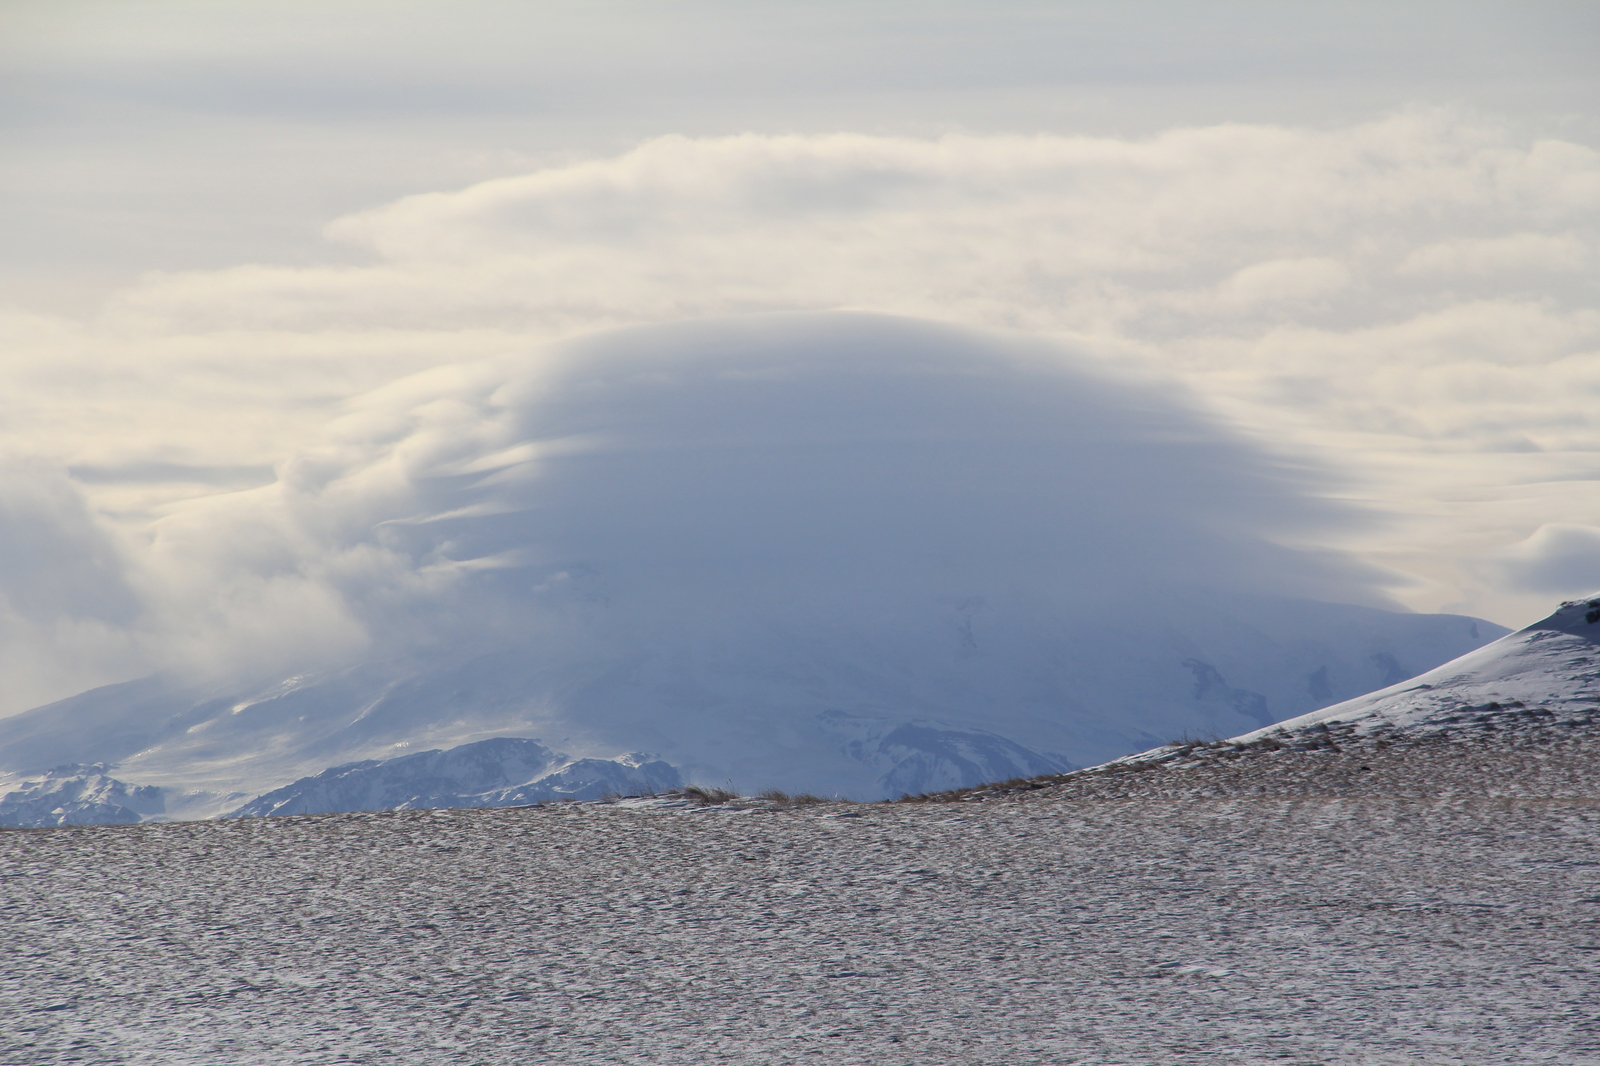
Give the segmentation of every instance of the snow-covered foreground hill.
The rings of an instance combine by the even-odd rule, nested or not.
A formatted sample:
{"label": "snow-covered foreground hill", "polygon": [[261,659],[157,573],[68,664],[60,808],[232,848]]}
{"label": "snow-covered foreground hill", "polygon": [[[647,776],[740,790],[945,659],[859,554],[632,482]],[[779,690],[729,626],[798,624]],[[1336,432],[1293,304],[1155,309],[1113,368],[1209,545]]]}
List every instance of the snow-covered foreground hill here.
{"label": "snow-covered foreground hill", "polygon": [[518,809],[348,814],[0,833],[0,943],[11,962],[0,976],[0,1061],[28,1066],[74,1061],[182,1066],[226,1063],[498,1064],[667,1062],[1164,1066],[1184,1062],[1396,1066],[1600,1063],[1592,993],[1600,980],[1599,793],[1582,799],[1088,800],[1033,794],[985,803],[840,805],[784,810],[567,804]]}

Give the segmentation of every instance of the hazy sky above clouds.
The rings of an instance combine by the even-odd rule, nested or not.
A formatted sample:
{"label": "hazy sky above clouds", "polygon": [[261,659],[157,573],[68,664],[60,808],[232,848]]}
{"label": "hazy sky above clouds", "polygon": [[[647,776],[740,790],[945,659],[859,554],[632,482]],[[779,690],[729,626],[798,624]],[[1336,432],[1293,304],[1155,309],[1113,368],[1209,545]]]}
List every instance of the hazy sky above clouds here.
{"label": "hazy sky above clouds", "polygon": [[331,253],[317,238],[325,221],[409,193],[450,188],[558,162],[619,153],[652,136],[843,132],[931,137],[948,132],[1145,136],[1179,126],[1253,121],[1321,126],[1371,118],[1413,102],[1482,108],[1532,134],[1594,138],[1596,7],[1580,1],[1293,4],[1220,0],[1057,0],[1053,2],[843,2],[419,0],[11,0],[0,8],[1,129],[8,145],[0,178],[6,282],[33,299],[84,300],[144,269],[222,268],[246,261],[324,262]]}
{"label": "hazy sky above clouds", "polygon": [[1394,573],[1401,602],[1525,624],[1555,596],[1600,586],[1600,442],[1593,413],[1600,384],[1600,6],[1582,2],[528,3],[11,0],[0,6],[0,440],[15,503],[2,516],[17,543],[80,545],[117,610],[84,615],[67,578],[12,588],[9,630],[51,694],[70,677],[112,678],[139,657],[117,629],[126,606],[116,555],[136,559],[154,521],[202,495],[261,484],[351,398],[401,376],[605,328],[756,311],[874,310],[1060,339],[1131,374],[1188,388],[1198,404],[1283,454],[1332,472],[1319,486],[1371,511],[1374,521],[1330,532],[1329,542]]}

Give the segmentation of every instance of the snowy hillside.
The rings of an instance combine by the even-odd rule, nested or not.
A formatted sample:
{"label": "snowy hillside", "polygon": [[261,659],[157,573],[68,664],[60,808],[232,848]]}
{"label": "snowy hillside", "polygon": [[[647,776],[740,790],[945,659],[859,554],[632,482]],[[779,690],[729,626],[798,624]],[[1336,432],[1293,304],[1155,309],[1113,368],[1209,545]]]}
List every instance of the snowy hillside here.
{"label": "snowy hillside", "polygon": [[919,801],[977,800],[1036,793],[1072,801],[1154,799],[1388,797],[1592,800],[1600,789],[1600,597],[1566,603],[1546,619],[1405,682],[1231,739],[1187,739],[1076,772],[918,797]]}
{"label": "snowy hillside", "polygon": [[[684,781],[875,799],[1093,765],[1183,735],[1236,735],[1389,685],[1466,653],[1505,631],[1479,619],[1385,611],[1376,575],[1334,553],[1296,550],[1278,541],[1349,521],[1337,506],[1297,487],[1286,466],[1159,388],[1124,380],[1064,348],[899,319],[799,314],[632,330],[406,380],[364,398],[284,465],[275,486],[203,499],[162,521],[154,550],[218,607],[186,613],[166,670],[0,720],[0,790],[35,789],[56,766],[114,764],[115,780],[162,789],[168,818],[248,810],[482,801],[536,793],[545,774],[567,773],[556,792],[607,791],[643,751]],[[509,760],[470,780],[432,781],[425,754],[489,741],[534,742],[580,769],[524,765],[516,743],[472,750]]]}
{"label": "snowy hillside", "polygon": [[[1492,720],[1511,714],[1523,717],[1593,716],[1600,708],[1600,597],[1566,602],[1549,617],[1450,662],[1405,681],[1280,723],[1275,729],[1296,732],[1315,725],[1348,725],[1365,734],[1384,728],[1416,733],[1434,731],[1480,717]],[[1240,738],[1248,742],[1273,730],[1259,730]]]}
{"label": "snowy hillside", "polygon": [[1208,1061],[1231,1066],[1596,1066],[1596,855],[1600,811],[1593,799],[1477,802],[1379,799],[1082,801],[1041,792],[996,803],[825,805],[777,811],[569,804],[507,810],[408,811],[0,834],[0,952],[0,1061],[28,1066],[69,1063],[456,1066],[863,1063],[879,1066],[1176,1066]]}
{"label": "snowy hillside", "polygon": [[15,827],[137,823],[149,817],[167,814],[164,790],[155,786],[133,786],[110,776],[110,768],[104,764],[67,764],[30,779],[10,782],[10,790],[0,796],[0,826]]}

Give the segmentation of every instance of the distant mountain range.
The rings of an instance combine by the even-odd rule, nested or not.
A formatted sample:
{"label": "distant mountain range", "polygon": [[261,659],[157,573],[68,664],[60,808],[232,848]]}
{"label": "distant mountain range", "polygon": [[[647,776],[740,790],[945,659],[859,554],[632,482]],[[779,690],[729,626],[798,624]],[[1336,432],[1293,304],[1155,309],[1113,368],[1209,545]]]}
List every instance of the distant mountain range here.
{"label": "distant mountain range", "polygon": [[1182,736],[1231,736],[1304,714],[1428,671],[1505,633],[1482,619],[1402,613],[1330,600],[1382,603],[1381,575],[1343,556],[1285,545],[1353,519],[1291,467],[1185,402],[1057,345],[878,315],[780,315],[624,331],[406,380],[352,403],[349,415],[284,463],[275,485],[191,501],[152,535],[187,596],[151,614],[195,622],[167,643],[172,669],[0,719],[0,785],[12,824],[437,805],[484,805],[667,787],[673,782],[876,799],[1090,766]]}
{"label": "distant mountain range", "polygon": [[[291,678],[238,691],[186,686],[159,677],[105,687],[0,722],[1,824],[36,825],[365,809],[501,805],[668,789],[689,781],[875,799],[1069,770],[1183,735],[1226,735],[1430,667],[1505,631],[1486,622],[1456,616],[1410,615],[1314,602],[1261,602],[1255,618],[1197,605],[1080,633],[1042,621],[991,617],[975,632],[961,616],[946,618],[942,635],[929,620],[929,646],[891,657],[872,647],[807,658],[784,646],[703,664],[663,658],[575,667],[508,650],[453,662],[422,656]],[[1546,671],[1527,684],[1560,687],[1567,682]],[[584,754],[560,754],[551,741]],[[1386,692],[1411,692],[1410,681]]]}

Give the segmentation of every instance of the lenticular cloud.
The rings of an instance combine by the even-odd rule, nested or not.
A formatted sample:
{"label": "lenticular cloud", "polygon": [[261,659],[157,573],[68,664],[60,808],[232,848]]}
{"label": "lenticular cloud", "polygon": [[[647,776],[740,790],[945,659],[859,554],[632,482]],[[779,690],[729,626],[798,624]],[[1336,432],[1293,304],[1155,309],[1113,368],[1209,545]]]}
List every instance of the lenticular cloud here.
{"label": "lenticular cloud", "polygon": [[536,353],[411,378],[360,400],[321,442],[289,460],[276,487],[196,508],[167,524],[161,542],[171,556],[211,555],[208,582],[233,589],[238,602],[271,611],[271,587],[287,611],[323,615],[322,632],[359,631],[382,643],[505,639],[505,627],[550,625],[570,640],[569,613],[627,628],[745,632],[753,624],[813,635],[819,626],[871,628],[900,612],[1005,597],[1072,615],[1177,589],[1381,601],[1372,574],[1338,561],[1276,546],[1273,536],[1349,520],[1295,486],[1287,470],[1186,407],[1178,396],[1092,372],[1059,347],[902,319],[844,315],[783,315],[629,330],[554,346]]}

